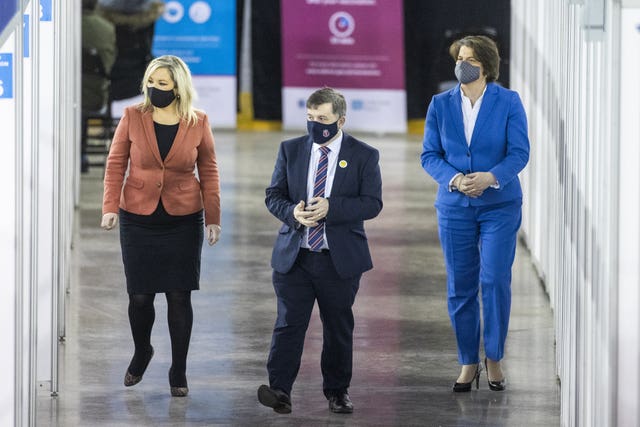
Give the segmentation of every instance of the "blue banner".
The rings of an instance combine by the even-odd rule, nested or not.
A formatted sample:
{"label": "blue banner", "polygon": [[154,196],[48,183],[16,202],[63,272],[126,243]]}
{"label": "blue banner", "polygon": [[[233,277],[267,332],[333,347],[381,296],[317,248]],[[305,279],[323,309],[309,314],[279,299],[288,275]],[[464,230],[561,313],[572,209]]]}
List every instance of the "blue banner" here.
{"label": "blue banner", "polygon": [[4,31],[7,25],[15,15],[17,11],[17,0],[0,0],[0,35]]}
{"label": "blue banner", "polygon": [[193,75],[236,75],[236,0],[172,0],[165,3],[165,11],[162,17],[156,23],[153,47],[153,55],[158,56],[168,54],[180,57],[188,64]]}
{"label": "blue banner", "polygon": [[13,59],[11,53],[0,53],[0,98],[13,98]]}

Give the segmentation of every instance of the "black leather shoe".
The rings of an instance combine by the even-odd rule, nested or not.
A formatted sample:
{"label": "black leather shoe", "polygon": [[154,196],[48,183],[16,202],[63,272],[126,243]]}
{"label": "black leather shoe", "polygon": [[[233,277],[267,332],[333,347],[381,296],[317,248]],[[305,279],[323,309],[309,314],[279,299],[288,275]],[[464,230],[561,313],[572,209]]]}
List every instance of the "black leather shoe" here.
{"label": "black leather shoe", "polygon": [[480,374],[482,370],[482,365],[478,362],[474,376],[470,382],[465,383],[461,383],[455,382],[453,389],[454,392],[470,392],[472,388],[472,385],[475,381],[476,389],[479,389],[479,382]]}
{"label": "black leather shoe", "polygon": [[487,373],[487,379],[490,390],[495,391],[504,391],[506,388],[506,382],[505,378],[502,379],[498,381],[491,381],[489,378],[489,373],[487,365],[487,359],[485,356],[484,364],[485,362],[485,366]]}
{"label": "black leather shoe", "polygon": [[344,414],[353,412],[353,405],[349,397],[348,393],[344,392],[329,396],[329,408],[331,412]]}
{"label": "black leather shoe", "polygon": [[148,358],[145,362],[144,367],[140,375],[134,375],[130,373],[130,368],[127,369],[124,379],[124,386],[129,387],[135,385],[141,381],[151,359],[153,356],[154,350],[152,346]]}
{"label": "black leather shoe", "polygon": [[488,381],[488,383],[490,390],[495,391],[504,391],[506,388],[506,382],[504,379],[500,381]]}
{"label": "black leather shoe", "polygon": [[290,397],[284,391],[277,389],[273,389],[266,385],[261,385],[258,389],[257,394],[259,402],[263,405],[272,408],[276,413],[283,414],[288,414],[292,412],[292,407]]}

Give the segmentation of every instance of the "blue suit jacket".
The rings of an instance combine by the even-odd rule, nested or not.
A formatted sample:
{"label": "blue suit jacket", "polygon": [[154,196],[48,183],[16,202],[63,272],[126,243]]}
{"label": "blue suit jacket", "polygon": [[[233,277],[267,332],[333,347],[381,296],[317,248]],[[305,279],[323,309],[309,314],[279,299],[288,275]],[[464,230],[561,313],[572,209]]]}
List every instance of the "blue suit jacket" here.
{"label": "blue suit jacket", "polygon": [[[438,182],[439,186],[436,203],[461,206],[480,206],[505,202],[523,197],[517,174],[527,165],[529,154],[529,145],[526,115],[518,94],[514,91],[506,89],[494,83],[489,83],[485,92],[469,146],[465,139],[461,100],[460,85],[450,90],[434,96],[429,106],[427,114],[421,159],[422,167]],[[471,198],[458,191],[449,192],[448,188],[450,180],[458,173],[485,172],[493,172],[500,186],[497,190],[489,186],[479,198]]]}
{"label": "blue suit jacket", "polygon": [[[337,166],[329,200],[329,209],[325,222],[325,231],[332,261],[340,277],[347,278],[355,276],[373,267],[363,222],[378,215],[382,208],[380,168],[378,164],[379,154],[377,150],[345,133],[337,162],[346,161],[347,167]],[[285,274],[292,268],[298,254],[305,229],[294,219],[293,210],[300,200],[307,200],[307,178],[312,145],[312,139],[307,135],[281,142],[270,186],[266,190],[266,205],[270,212],[282,222],[273,250],[271,264],[275,271]]]}

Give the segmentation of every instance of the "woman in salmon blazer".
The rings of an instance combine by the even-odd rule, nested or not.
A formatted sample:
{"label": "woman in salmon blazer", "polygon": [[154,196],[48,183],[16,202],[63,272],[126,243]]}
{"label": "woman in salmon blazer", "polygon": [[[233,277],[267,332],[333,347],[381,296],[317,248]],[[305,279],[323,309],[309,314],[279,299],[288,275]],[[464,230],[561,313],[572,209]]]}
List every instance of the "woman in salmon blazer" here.
{"label": "woman in salmon blazer", "polygon": [[454,88],[433,97],[427,113],[421,161],[422,167],[440,184],[436,200],[440,240],[443,250],[447,274],[448,308],[458,347],[458,359],[463,368],[452,389],[456,392],[468,392],[474,380],[477,388],[482,367],[479,357],[481,329],[478,295],[482,286],[483,341],[489,389],[502,392],[506,385],[500,362],[503,358],[510,314],[511,294],[511,270],[515,255],[517,234],[521,221],[522,190],[517,174],[528,164],[529,144],[525,112],[518,94],[497,84],[500,59],[496,44],[486,36],[469,36],[453,42],[449,52],[456,62],[455,73],[460,83]]}
{"label": "woman in salmon blazer", "polygon": [[212,131],[206,114],[193,108],[192,104],[195,94],[189,69],[180,58],[167,55],[154,59],[147,68],[142,83],[143,103],[125,109],[115,133],[106,164],[104,187],[102,227],[108,231],[120,223],[120,239],[129,300],[128,312],[135,350],[124,377],[125,387],[139,383],[154,353],[150,338],[155,316],[154,301],[155,293],[165,293],[168,306],[168,320],[172,352],[172,364],[168,374],[171,396],[186,396],[188,392],[186,373],[186,361],[193,319],[191,291],[199,289],[200,264],[204,228],[209,245],[216,244],[220,235],[220,186]]}

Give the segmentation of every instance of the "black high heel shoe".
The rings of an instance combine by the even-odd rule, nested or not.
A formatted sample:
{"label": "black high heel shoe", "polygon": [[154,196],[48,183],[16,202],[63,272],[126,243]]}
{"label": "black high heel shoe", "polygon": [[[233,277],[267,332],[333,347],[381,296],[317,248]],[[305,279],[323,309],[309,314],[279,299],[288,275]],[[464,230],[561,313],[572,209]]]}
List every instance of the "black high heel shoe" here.
{"label": "black high heel shoe", "polygon": [[141,381],[150,361],[154,354],[154,350],[151,345],[151,350],[149,354],[148,358],[145,363],[141,375],[133,375],[130,371],[130,366],[127,370],[124,379],[124,386],[129,387],[135,385]]}
{"label": "black high heel shoe", "polygon": [[[183,397],[187,396],[189,391],[186,376],[183,372],[182,375],[178,375],[179,379],[174,381],[173,368],[170,368],[169,373],[170,390],[171,396],[178,397]],[[179,385],[175,385],[171,383],[181,384]]]}
{"label": "black high heel shoe", "polygon": [[479,382],[480,374],[482,370],[482,365],[478,362],[474,376],[470,382],[466,383],[460,383],[456,382],[453,387],[453,392],[470,392],[472,387],[474,380],[476,384],[476,389],[479,389]]}
{"label": "black high heel shoe", "polygon": [[485,357],[484,361],[487,374],[487,379],[490,390],[495,391],[504,391],[506,388],[506,381],[504,377],[502,380],[496,381],[491,381],[489,378],[489,373],[487,363],[487,358]]}

